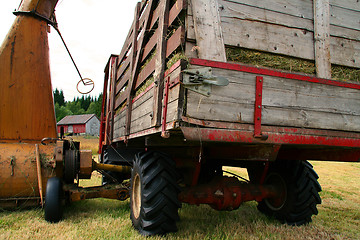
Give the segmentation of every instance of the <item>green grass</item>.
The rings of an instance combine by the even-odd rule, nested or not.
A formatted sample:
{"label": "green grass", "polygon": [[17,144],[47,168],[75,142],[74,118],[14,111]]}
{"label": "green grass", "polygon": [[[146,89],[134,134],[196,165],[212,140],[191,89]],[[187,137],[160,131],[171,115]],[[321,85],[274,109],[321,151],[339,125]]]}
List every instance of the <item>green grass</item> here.
{"label": "green grass", "polygon": [[[275,54],[240,48],[226,48],[227,61],[240,62],[246,64],[250,64],[258,67],[262,67],[273,68],[275,69],[308,74],[315,75],[316,69],[314,61],[311,61],[292,57],[279,55]],[[360,82],[360,69],[336,65],[332,65],[331,68],[332,79],[342,81],[349,81]]]}
{"label": "green grass", "polygon": [[[284,225],[273,219],[269,219],[258,211],[255,202],[244,203],[238,210],[218,212],[205,205],[198,206],[183,205],[179,212],[181,220],[178,224],[179,231],[163,237],[158,236],[147,239],[360,239],[360,198],[359,163],[311,162],[319,175],[319,180],[324,191],[321,193],[323,204],[318,206],[319,214],[313,217],[313,222],[305,226],[295,227]],[[132,228],[130,219],[129,200],[121,201],[102,199],[93,199],[73,203],[66,207],[63,220],[56,224],[49,224],[43,218],[43,210],[39,208],[17,211],[0,211],[0,239],[145,239]],[[85,186],[96,185],[101,183],[101,176],[94,172],[92,180],[81,180],[80,185]],[[233,171],[242,176],[247,177],[244,171],[231,168],[226,170]]]}

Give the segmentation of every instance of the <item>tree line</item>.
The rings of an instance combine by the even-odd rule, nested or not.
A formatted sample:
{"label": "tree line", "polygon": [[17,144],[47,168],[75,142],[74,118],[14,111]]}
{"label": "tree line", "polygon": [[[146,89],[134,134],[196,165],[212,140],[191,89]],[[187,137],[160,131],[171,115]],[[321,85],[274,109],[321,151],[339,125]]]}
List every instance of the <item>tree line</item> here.
{"label": "tree line", "polygon": [[102,104],[102,98],[103,96],[101,92],[98,97],[93,97],[89,95],[75,98],[71,101],[65,101],[63,91],[56,88],[53,92],[54,96],[55,110],[56,118],[57,122],[63,118],[68,115],[94,114],[96,114],[100,120]]}

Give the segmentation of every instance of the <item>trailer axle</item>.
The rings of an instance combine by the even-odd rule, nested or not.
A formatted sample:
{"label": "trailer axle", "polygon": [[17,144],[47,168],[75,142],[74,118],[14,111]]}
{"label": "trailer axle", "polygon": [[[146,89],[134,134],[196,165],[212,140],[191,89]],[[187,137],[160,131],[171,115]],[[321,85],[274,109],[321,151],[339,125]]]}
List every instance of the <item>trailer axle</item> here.
{"label": "trailer axle", "polygon": [[184,189],[179,195],[180,201],[191,204],[199,205],[200,204],[207,204],[217,210],[233,210],[238,208],[244,202],[253,200],[260,201],[267,198],[281,205],[286,197],[286,190],[280,182],[273,184],[266,185],[254,184],[239,181],[236,177],[218,177],[207,184],[203,184]]}

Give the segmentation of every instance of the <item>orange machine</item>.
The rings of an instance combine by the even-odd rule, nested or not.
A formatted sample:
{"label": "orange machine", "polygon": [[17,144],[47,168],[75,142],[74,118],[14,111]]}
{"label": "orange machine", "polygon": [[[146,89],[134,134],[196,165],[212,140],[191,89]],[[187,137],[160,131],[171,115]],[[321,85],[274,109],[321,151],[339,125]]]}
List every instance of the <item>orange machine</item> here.
{"label": "orange machine", "polygon": [[[80,151],[80,143],[57,138],[55,114],[50,75],[48,37],[49,24],[53,26],[55,21],[54,10],[58,0],[22,0],[20,7],[14,13],[17,17],[0,49],[0,207],[16,207],[42,204],[45,196],[45,217],[48,221],[55,222],[61,219],[61,206],[65,190],[70,201],[75,201],[88,198],[103,197],[125,199],[129,196],[126,188],[109,188],[83,189],[74,184],[74,179],[85,178],[90,178],[93,170],[108,170],[129,172],[129,167],[121,167],[95,163],[92,159],[91,151]],[[46,192],[45,186],[47,182]]]}
{"label": "orange machine", "polygon": [[[49,56],[47,32],[49,20],[53,15],[57,0],[28,0],[23,2],[16,13],[17,17],[0,49],[0,172],[0,204],[4,206],[22,203],[31,204],[40,197],[37,174],[39,172],[39,176],[43,176],[41,184],[45,184],[49,177],[54,176],[53,165],[53,145],[41,145],[40,141],[44,138],[57,138],[56,123],[50,76]],[[42,163],[41,173],[38,171],[36,159]],[[38,145],[38,151],[35,150]]]}

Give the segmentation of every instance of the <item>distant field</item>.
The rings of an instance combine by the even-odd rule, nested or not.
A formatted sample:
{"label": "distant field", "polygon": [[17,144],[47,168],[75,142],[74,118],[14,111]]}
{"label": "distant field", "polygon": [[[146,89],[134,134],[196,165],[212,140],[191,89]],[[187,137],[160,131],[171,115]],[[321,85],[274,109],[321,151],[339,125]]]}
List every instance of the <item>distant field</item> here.
{"label": "distant field", "polygon": [[[313,217],[313,222],[307,226],[295,227],[280,224],[275,220],[269,219],[257,211],[255,202],[244,203],[238,210],[227,212],[218,212],[207,206],[196,207],[185,204],[179,211],[181,220],[178,224],[179,232],[167,235],[164,239],[360,239],[360,163],[312,162],[320,177],[319,180],[323,189],[321,195],[323,203],[318,207],[319,215]],[[129,207],[129,201],[120,202],[115,200],[98,199],[73,203],[66,208],[64,220],[56,224],[49,224],[43,218],[43,210],[39,208],[12,212],[10,211],[0,210],[0,239],[124,239],[143,239],[131,226]],[[80,184],[86,186],[100,184],[102,178],[95,172],[92,180],[81,180]],[[244,174],[244,172],[231,168],[231,170]],[[148,239],[163,239],[163,237],[152,237]],[[83,142],[83,146],[89,143]]]}

